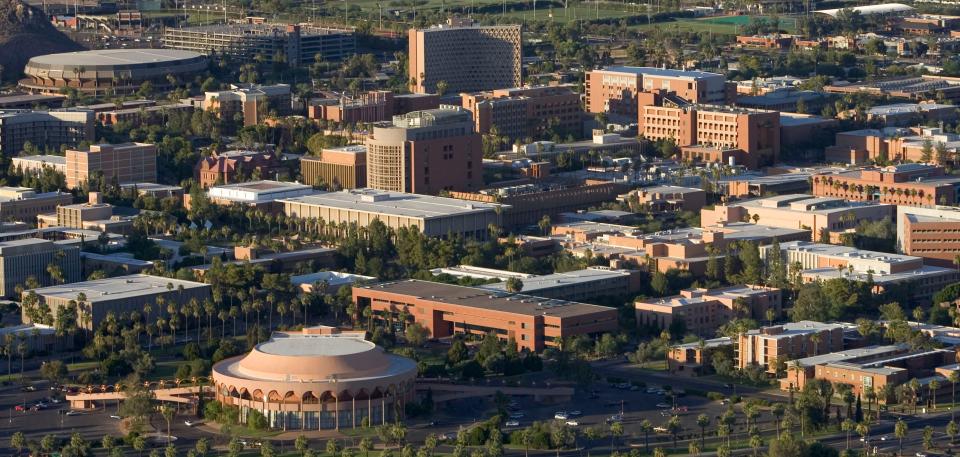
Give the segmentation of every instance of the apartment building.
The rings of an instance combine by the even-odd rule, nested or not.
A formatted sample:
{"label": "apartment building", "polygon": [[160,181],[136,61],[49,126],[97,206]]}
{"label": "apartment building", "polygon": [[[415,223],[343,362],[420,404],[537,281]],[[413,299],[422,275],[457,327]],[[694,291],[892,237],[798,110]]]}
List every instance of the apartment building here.
{"label": "apartment building", "polygon": [[[369,306],[376,320],[403,328],[411,321],[420,324],[428,330],[431,338],[442,338],[457,334],[483,336],[491,332],[503,341],[513,339],[519,348],[538,352],[548,347],[558,347],[563,339],[579,335],[596,335],[617,330],[617,310],[613,308],[555,299],[508,293],[495,293],[488,290],[412,279],[353,288],[353,299],[359,311]],[[401,315],[409,317],[410,321],[402,322]]]}
{"label": "apartment building", "polygon": [[188,27],[165,27],[162,41],[164,48],[186,50],[206,54],[226,55],[235,61],[253,63],[260,56],[265,56],[268,60],[277,55],[283,55],[291,66],[308,66],[318,61],[339,61],[347,58],[356,53],[356,35],[353,29],[308,26],[304,25],[255,23],[251,21],[242,24],[212,25]]}
{"label": "apartment building", "polygon": [[683,151],[685,159],[697,162],[715,162],[714,150],[735,149],[743,151],[741,164],[753,169],[772,165],[777,162],[780,150],[780,114],[775,111],[763,111],[717,105],[697,105],[669,102],[669,97],[646,93],[640,95],[638,130],[644,137],[653,140],[670,139],[682,148],[697,147]]}
{"label": "apartment building", "polygon": [[394,229],[416,227],[423,235],[431,237],[446,237],[451,234],[478,239],[488,239],[490,223],[500,227],[500,217],[496,205],[418,194],[389,192],[366,188],[346,190],[338,192],[322,192],[307,196],[279,200],[287,217],[323,221],[328,228],[354,223],[363,227],[377,220]]}
{"label": "apartment building", "polygon": [[411,93],[437,93],[440,81],[445,83],[447,92],[453,93],[481,91],[522,86],[522,26],[516,25],[478,26],[470,20],[453,18],[446,24],[423,29],[409,29],[408,36],[409,77],[411,82]]}
{"label": "apartment building", "polygon": [[85,110],[63,110],[43,111],[21,110],[0,110],[0,154],[10,157],[18,155],[23,149],[25,144],[29,143],[39,148],[48,148],[59,149],[60,145],[74,146],[83,141],[94,141],[95,131],[94,112]]}
{"label": "apartment building", "polygon": [[[81,279],[80,255],[80,248],[76,246],[66,245],[47,240],[36,238],[0,242],[0,294],[6,298],[16,298],[16,288],[27,283],[28,278],[34,278],[42,287],[59,283],[68,283],[75,282]],[[48,270],[50,265],[56,265],[61,273],[62,277],[56,278],[52,277]]]}
{"label": "apartment building", "polygon": [[788,194],[717,205],[701,210],[701,225],[705,227],[734,222],[753,222],[759,225],[810,230],[811,234],[811,241],[819,241],[824,232],[831,234],[831,240],[839,241],[840,235],[854,229],[863,221],[876,221],[889,220],[894,214],[896,206],[888,204],[878,204],[874,202],[852,202],[841,198],[816,197],[806,194]]}
{"label": "apartment building", "polygon": [[115,182],[120,184],[145,181],[152,182],[157,180],[157,149],[155,145],[142,143],[123,143],[119,144],[95,144],[82,149],[67,149],[65,153],[66,161],[66,185],[71,188],[79,188],[93,177],[100,179],[108,185]]}
{"label": "apartment building", "polygon": [[243,126],[252,126],[260,124],[274,111],[279,115],[286,115],[292,112],[290,85],[284,84],[266,85],[248,84],[230,84],[230,90],[205,92],[202,98],[185,100],[197,108],[214,112],[222,119],[233,121],[239,119]]}
{"label": "apartment building", "polygon": [[40,193],[31,188],[21,187],[5,187],[0,187],[0,220],[7,221],[17,221],[35,224],[37,215],[55,212],[58,206],[72,204],[73,196],[68,193],[63,193],[59,191]]}
{"label": "apartment building", "polygon": [[284,169],[278,157],[271,151],[247,150],[242,149],[219,152],[214,151],[212,155],[203,157],[195,167],[195,175],[201,187],[209,187],[214,185],[234,183],[257,178],[277,178]]}
{"label": "apartment building", "polygon": [[366,146],[360,145],[351,145],[335,148],[323,148],[320,157],[310,156],[303,156],[300,161],[302,178],[305,183],[315,186],[324,184],[335,190],[344,189],[365,188],[367,179]]}
{"label": "apartment building", "polygon": [[785,363],[790,360],[835,352],[843,349],[844,325],[809,321],[800,322],[764,327],[743,333],[738,336],[737,355],[738,366],[741,370],[751,366],[759,366],[771,374],[777,373],[778,363]]}
{"label": "apartment building", "polygon": [[876,201],[880,203],[911,206],[951,205],[958,202],[960,178],[947,176],[943,167],[914,163],[883,167],[867,167],[855,170],[824,173],[813,176],[813,194],[817,196],[839,198],[854,201]]}
{"label": "apartment building", "polygon": [[908,255],[922,257],[925,264],[947,268],[956,267],[955,260],[960,253],[960,209],[946,206],[926,207],[920,207],[898,206],[896,219],[897,227],[897,243],[898,251]]}
{"label": "apartment building", "polygon": [[642,327],[661,329],[668,329],[681,322],[686,333],[695,334],[702,337],[712,337],[718,328],[735,317],[748,317],[758,320],[766,320],[766,310],[773,310],[778,316],[782,311],[782,294],[780,289],[753,285],[737,285],[729,287],[710,289],[699,288],[682,290],[679,295],[655,299],[640,299],[634,302],[637,324]]}
{"label": "apartment building", "polygon": [[475,93],[461,93],[462,107],[472,113],[475,126],[475,131],[482,134],[489,133],[493,126],[500,136],[506,137],[511,142],[525,138],[541,138],[550,130],[579,137],[583,127],[583,111],[580,100],[580,95],[567,86],[535,86],[504,89]]}
{"label": "apartment building", "polygon": [[735,98],[736,86],[728,83],[723,75],[708,72],[665,69],[646,67],[613,66],[586,72],[585,80],[585,95],[586,111],[592,113],[607,113],[636,119],[640,104],[637,97],[639,93],[658,91],[670,92],[692,103],[703,104],[732,104]]}
{"label": "apartment building", "polygon": [[443,191],[468,191],[479,190],[483,184],[482,142],[481,135],[473,131],[473,123],[469,112],[461,109],[438,109],[434,110],[417,111],[394,117],[391,125],[376,126],[366,142],[367,170],[367,186],[384,191],[435,194]]}
{"label": "apartment building", "polygon": [[[923,258],[906,255],[863,250],[851,247],[800,241],[780,243],[782,257],[785,265],[798,263],[801,267],[800,275],[805,282],[821,281],[839,278],[872,284],[874,293],[882,293],[895,287],[908,295],[910,299],[920,303],[928,303],[934,294],[946,286],[960,279],[960,275],[955,268],[946,268],[924,264]],[[761,259],[768,260],[772,246],[760,246]]]}
{"label": "apartment building", "polygon": [[344,93],[338,96],[313,100],[308,107],[308,118],[323,120],[344,124],[357,123],[370,123],[388,121],[395,115],[404,114],[409,112],[439,108],[439,96],[435,94],[395,94],[390,91],[378,90],[361,94],[357,96],[350,96]]}
{"label": "apartment building", "polygon": [[[86,298],[87,308],[80,311],[78,325],[89,331],[96,330],[109,313],[119,317],[134,311],[142,312],[145,304],[151,304],[156,316],[167,315],[168,306],[178,307],[185,306],[193,299],[201,303],[211,298],[211,286],[207,284],[164,277],[135,274],[104,279],[71,283],[29,290],[24,292],[24,297],[31,294],[36,295],[40,304],[45,304],[50,308],[53,316],[57,316],[58,309],[77,299],[78,295],[84,294]],[[160,296],[167,306],[157,306]],[[25,322],[31,322],[25,312],[22,317]]]}

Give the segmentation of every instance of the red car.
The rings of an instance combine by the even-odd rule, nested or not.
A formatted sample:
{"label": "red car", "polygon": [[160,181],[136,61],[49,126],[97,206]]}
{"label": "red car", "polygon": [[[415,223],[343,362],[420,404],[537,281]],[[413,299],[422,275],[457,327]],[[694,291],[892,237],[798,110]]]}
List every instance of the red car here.
{"label": "red car", "polygon": [[15,410],[15,411],[22,412],[26,411],[26,408],[22,405],[16,405]]}

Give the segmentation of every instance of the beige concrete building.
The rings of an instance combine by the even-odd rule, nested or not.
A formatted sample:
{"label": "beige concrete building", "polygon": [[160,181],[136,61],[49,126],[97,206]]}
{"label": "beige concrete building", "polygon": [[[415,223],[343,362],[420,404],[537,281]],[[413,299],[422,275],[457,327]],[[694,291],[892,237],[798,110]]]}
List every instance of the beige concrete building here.
{"label": "beige concrete building", "polygon": [[452,93],[480,91],[522,86],[522,27],[518,25],[479,26],[469,20],[451,19],[448,23],[424,29],[411,29],[408,33],[409,76],[412,93],[437,93],[438,84],[442,81],[447,85],[446,91]]}
{"label": "beige concrete building", "polygon": [[829,353],[843,350],[844,325],[809,321],[798,322],[766,327],[749,331],[740,335],[737,348],[738,356],[738,367],[743,369],[753,365],[759,365],[769,373],[776,373],[778,361],[785,363],[789,360]]}
{"label": "beige concrete building", "polygon": [[485,239],[489,236],[489,224],[500,226],[500,217],[496,209],[498,205],[416,194],[379,191],[374,189],[356,189],[337,192],[324,192],[308,196],[279,200],[287,217],[323,220],[328,228],[332,229],[335,225],[355,223],[361,226],[368,225],[377,218],[386,225],[395,229],[403,227],[417,227],[425,236],[444,237],[450,234],[456,234],[472,238]]}
{"label": "beige concrete building", "polygon": [[668,329],[678,321],[682,321],[687,333],[711,337],[720,326],[738,316],[743,316],[764,321],[767,309],[772,309],[778,316],[782,310],[782,294],[780,289],[761,286],[739,285],[715,289],[706,289],[700,288],[683,290],[678,296],[636,301],[634,305],[638,325],[660,329]]}
{"label": "beige concrete building", "polygon": [[469,111],[459,109],[437,109],[435,110],[417,111],[394,117],[391,126],[375,126],[366,143],[367,187],[394,192],[405,192],[435,195],[442,191],[478,191],[483,185],[483,155],[481,134],[475,133]]}
{"label": "beige concrete building", "polygon": [[609,113],[637,119],[639,105],[637,93],[658,91],[671,92],[691,103],[706,104],[732,104],[735,97],[736,85],[727,83],[723,75],[714,73],[645,67],[614,66],[586,72],[584,91],[585,89],[586,111],[593,113]]}
{"label": "beige concrete building", "polygon": [[20,221],[32,224],[36,223],[36,217],[40,214],[55,212],[58,206],[71,204],[73,200],[72,194],[57,192],[37,193],[33,188],[17,187],[0,187],[0,218],[4,221]]}
{"label": "beige concrete building", "polygon": [[337,148],[326,148],[322,150],[320,157],[308,156],[302,157],[300,161],[301,167],[301,175],[304,183],[315,186],[325,184],[335,189],[349,189],[366,187],[367,176],[366,153],[366,146],[360,145],[351,145]]}
{"label": "beige concrete building", "polygon": [[66,159],[64,156],[50,155],[35,155],[31,156],[12,157],[12,167],[25,175],[38,175],[46,168],[50,168],[61,173],[66,174]]}
{"label": "beige concrete building", "polygon": [[[55,317],[59,308],[67,305],[80,294],[86,295],[87,309],[80,310],[80,322],[86,330],[95,330],[110,312],[118,316],[134,311],[142,312],[145,304],[151,304],[155,316],[167,315],[167,306],[157,306],[157,298],[163,297],[165,304],[177,307],[195,299],[202,303],[211,296],[211,286],[207,284],[164,277],[137,274],[98,280],[79,282],[28,290],[24,292],[24,297],[34,293],[40,302],[50,307],[52,313]],[[29,318],[24,314],[24,322],[29,322]]]}
{"label": "beige concrete building", "polygon": [[230,85],[230,90],[206,92],[201,100],[189,99],[195,107],[216,112],[221,119],[232,121],[241,118],[242,126],[250,126],[259,124],[272,110],[281,115],[289,114],[291,110],[291,87],[286,84],[266,85],[244,84]]}
{"label": "beige concrete building", "polygon": [[[47,240],[35,238],[0,242],[0,293],[4,297],[15,297],[15,290],[18,285],[23,286],[31,277],[37,280],[40,285],[45,286],[54,284],[58,281],[69,283],[80,280],[81,275],[79,247],[60,244]],[[54,279],[47,270],[49,265],[58,265],[63,278]]]}
{"label": "beige concrete building", "polygon": [[71,188],[79,188],[94,175],[102,176],[105,183],[109,185],[115,181],[120,184],[135,182],[152,182],[157,180],[157,149],[155,145],[142,143],[125,143],[121,144],[101,144],[91,145],[85,149],[66,149],[66,178],[67,186]]}
{"label": "beige concrete building", "polygon": [[93,141],[95,134],[95,116],[93,111],[72,109],[72,110],[39,111],[25,110],[0,110],[0,153],[10,157],[20,154],[27,142],[40,148],[48,147],[56,149],[62,145],[73,146],[83,141]]}

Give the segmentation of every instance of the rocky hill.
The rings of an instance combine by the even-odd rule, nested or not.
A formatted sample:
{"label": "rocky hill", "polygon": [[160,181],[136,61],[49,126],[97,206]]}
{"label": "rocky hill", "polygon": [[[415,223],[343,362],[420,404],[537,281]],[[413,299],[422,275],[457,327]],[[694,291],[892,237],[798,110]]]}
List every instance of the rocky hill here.
{"label": "rocky hill", "polygon": [[41,11],[17,0],[0,0],[0,65],[2,69],[0,76],[4,82],[11,82],[19,78],[26,63],[33,56],[46,54],[81,50],[84,48],[73,41],[50,24]]}

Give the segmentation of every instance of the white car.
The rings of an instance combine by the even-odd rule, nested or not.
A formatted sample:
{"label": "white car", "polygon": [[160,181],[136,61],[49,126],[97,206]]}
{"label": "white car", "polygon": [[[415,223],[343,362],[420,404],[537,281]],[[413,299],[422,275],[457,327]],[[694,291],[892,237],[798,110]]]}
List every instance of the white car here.
{"label": "white car", "polygon": [[554,418],[558,420],[566,420],[570,417],[569,416],[566,412],[559,412],[555,413]]}
{"label": "white car", "polygon": [[574,427],[579,426],[579,422],[575,420],[568,420],[564,423],[568,426],[572,426]]}
{"label": "white car", "polygon": [[185,420],[184,423],[187,427],[193,427],[200,424],[202,422],[198,421]]}
{"label": "white car", "polygon": [[519,421],[515,420],[510,420],[505,422],[505,426],[508,427],[517,427],[520,425]]}
{"label": "white car", "polygon": [[109,416],[111,419],[120,420],[123,418],[121,416],[117,415],[111,415]]}
{"label": "white car", "polygon": [[70,410],[65,413],[66,416],[76,416],[84,414],[82,413],[84,412],[74,410]]}

